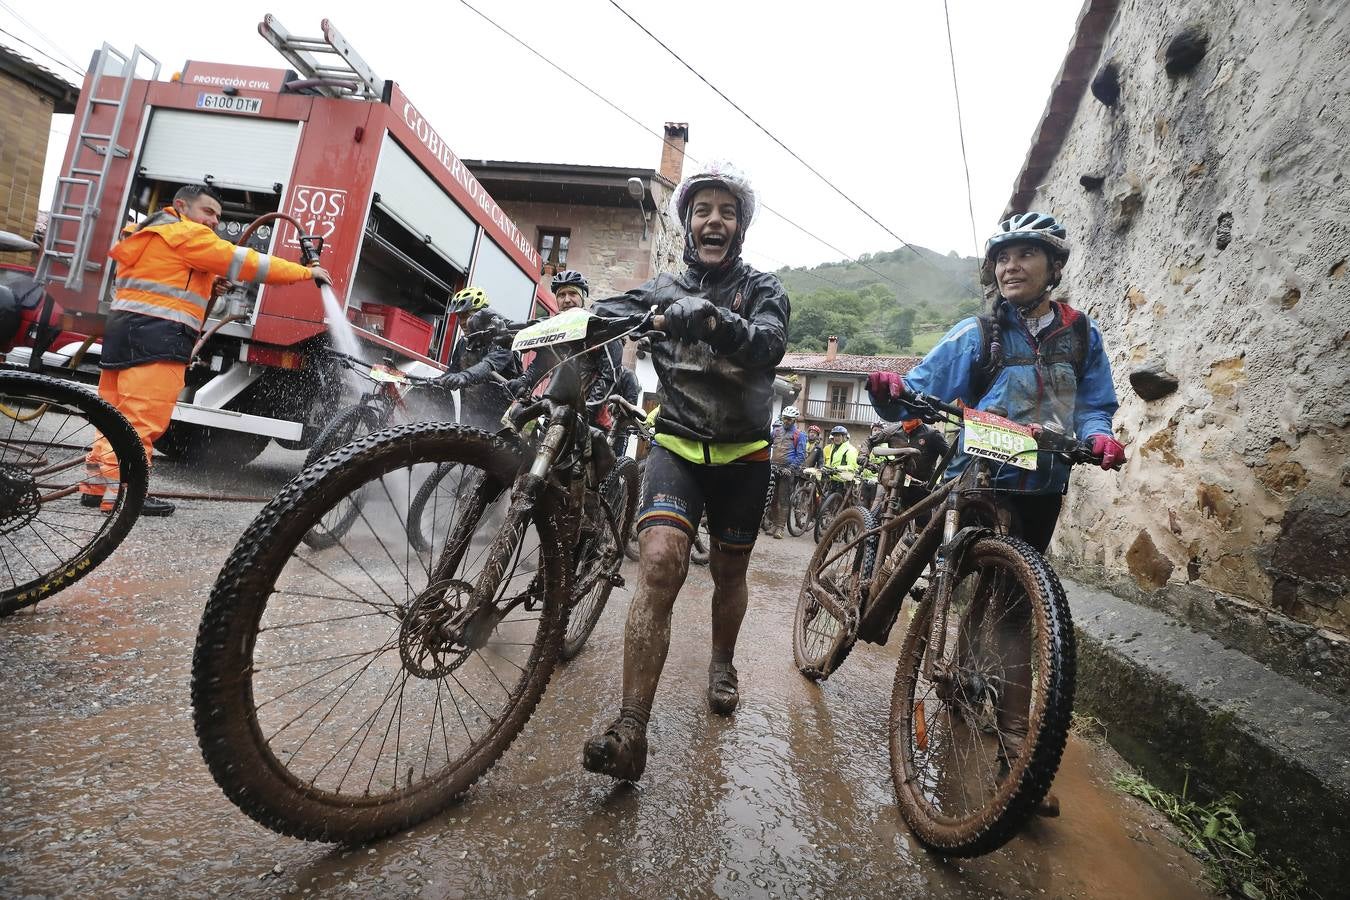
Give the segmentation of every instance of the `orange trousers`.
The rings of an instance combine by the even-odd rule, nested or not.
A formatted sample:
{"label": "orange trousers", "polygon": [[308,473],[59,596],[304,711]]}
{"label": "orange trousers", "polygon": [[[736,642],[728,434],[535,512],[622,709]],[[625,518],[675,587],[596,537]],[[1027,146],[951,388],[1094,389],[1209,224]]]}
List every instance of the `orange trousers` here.
{"label": "orange trousers", "polygon": [[[152,456],[154,442],[168,427],[176,401],[184,386],[186,364],[172,361],[160,361],[118,370],[104,369],[101,374],[98,389],[100,397],[112,405],[129,420],[142,442],[148,463]],[[86,469],[90,476],[98,476],[80,486],[83,493],[104,494],[107,486],[120,484],[120,473],[116,456],[105,438],[100,434],[86,460]]]}

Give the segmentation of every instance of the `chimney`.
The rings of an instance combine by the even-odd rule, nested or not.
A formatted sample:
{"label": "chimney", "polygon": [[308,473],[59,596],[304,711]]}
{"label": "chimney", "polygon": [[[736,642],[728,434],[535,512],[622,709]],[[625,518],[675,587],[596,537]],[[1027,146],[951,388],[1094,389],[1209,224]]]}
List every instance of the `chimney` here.
{"label": "chimney", "polygon": [[827,349],[825,357],[825,362],[833,362],[836,358],[838,351],[838,337],[831,335],[827,341]]}
{"label": "chimney", "polygon": [[689,136],[688,123],[678,123],[666,122],[664,128],[665,134],[659,171],[661,176],[673,183],[678,184],[681,179],[686,146]]}

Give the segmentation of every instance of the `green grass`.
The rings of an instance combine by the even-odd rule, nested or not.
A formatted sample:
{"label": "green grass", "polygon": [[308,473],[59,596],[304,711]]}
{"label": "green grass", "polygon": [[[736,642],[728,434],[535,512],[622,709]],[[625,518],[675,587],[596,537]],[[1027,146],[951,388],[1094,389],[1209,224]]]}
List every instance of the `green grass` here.
{"label": "green grass", "polygon": [[906,355],[924,356],[941,340],[947,329],[939,329],[939,330],[915,332],[911,347],[905,351]]}
{"label": "green grass", "polygon": [[1189,773],[1179,796],[1163,791],[1141,776],[1118,771],[1111,780],[1117,789],[1139,798],[1164,814],[1180,831],[1187,846],[1204,864],[1207,878],[1213,888],[1230,896],[1252,900],[1293,900],[1297,898],[1318,896],[1306,884],[1304,876],[1296,870],[1274,864],[1257,852],[1255,835],[1243,827],[1237,812],[1238,796],[1230,794],[1217,801],[1202,805],[1186,798]]}

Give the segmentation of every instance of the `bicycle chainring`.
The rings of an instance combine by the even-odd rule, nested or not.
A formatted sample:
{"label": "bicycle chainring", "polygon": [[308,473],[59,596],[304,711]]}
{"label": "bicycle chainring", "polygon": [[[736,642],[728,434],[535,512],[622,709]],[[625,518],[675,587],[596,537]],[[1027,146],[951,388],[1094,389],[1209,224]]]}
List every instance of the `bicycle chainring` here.
{"label": "bicycle chainring", "polygon": [[37,516],[41,507],[41,499],[36,481],[26,469],[15,465],[0,465],[0,534],[8,534],[19,530],[29,525]]}

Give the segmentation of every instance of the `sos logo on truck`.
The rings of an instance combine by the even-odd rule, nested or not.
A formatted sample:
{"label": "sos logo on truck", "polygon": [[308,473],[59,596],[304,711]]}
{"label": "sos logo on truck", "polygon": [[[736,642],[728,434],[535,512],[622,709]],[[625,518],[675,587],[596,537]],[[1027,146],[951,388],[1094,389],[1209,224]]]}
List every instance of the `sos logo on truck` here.
{"label": "sos logo on truck", "polygon": [[[327,243],[336,231],[338,220],[344,215],[347,192],[342,189],[304,185],[296,185],[287,213],[302,224],[305,234],[320,236]],[[298,240],[292,229],[288,229],[287,245],[298,246]]]}

